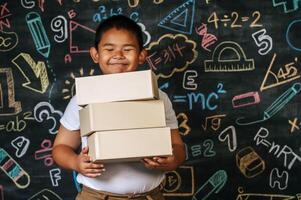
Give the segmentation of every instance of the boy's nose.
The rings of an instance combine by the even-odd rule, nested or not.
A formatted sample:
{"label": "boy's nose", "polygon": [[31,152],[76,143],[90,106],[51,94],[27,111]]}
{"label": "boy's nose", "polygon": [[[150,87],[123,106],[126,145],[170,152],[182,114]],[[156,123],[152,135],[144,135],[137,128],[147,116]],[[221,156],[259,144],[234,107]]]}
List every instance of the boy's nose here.
{"label": "boy's nose", "polygon": [[114,57],[115,58],[124,58],[123,52],[119,50],[115,52]]}

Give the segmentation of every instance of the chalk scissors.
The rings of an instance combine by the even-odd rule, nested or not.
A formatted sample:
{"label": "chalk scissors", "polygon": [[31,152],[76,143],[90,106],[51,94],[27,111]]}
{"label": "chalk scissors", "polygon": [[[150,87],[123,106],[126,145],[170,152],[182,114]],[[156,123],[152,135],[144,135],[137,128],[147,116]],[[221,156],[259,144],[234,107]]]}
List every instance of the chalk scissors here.
{"label": "chalk scissors", "polygon": [[249,125],[258,123],[263,122],[269,119],[281,110],[289,101],[301,91],[301,83],[297,82],[299,83],[292,84],[294,85],[287,90],[272,103],[263,113],[263,118],[255,121],[247,122],[244,121],[245,117],[241,117],[236,119],[236,124],[241,125]]}

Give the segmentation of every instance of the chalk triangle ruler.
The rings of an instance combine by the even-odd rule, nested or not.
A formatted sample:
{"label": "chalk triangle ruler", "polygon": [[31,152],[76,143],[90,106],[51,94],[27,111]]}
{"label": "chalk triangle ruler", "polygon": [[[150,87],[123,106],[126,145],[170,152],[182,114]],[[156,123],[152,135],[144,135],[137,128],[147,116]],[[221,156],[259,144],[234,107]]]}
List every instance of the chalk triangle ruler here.
{"label": "chalk triangle ruler", "polygon": [[170,13],[162,20],[159,22],[158,26],[163,28],[181,33],[191,34],[193,25],[194,18],[195,4],[195,0],[189,0],[179,6]]}

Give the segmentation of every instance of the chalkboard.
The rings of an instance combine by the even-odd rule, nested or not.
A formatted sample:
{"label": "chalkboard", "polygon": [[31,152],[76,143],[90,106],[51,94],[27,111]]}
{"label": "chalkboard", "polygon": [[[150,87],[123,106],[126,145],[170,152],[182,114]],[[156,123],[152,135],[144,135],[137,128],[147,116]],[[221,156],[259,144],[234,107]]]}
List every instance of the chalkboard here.
{"label": "chalkboard", "polygon": [[59,121],[70,98],[75,94],[74,77],[96,75],[101,73],[97,66],[92,62],[88,53],[89,47],[93,45],[94,31],[98,23],[112,15],[121,14],[128,16],[137,22],[144,30],[144,44],[148,51],[148,57],[141,69],[151,69],[157,74],[160,88],[168,94],[176,112],[180,130],[186,149],[186,162],[175,171],[167,172],[164,194],[167,200],[189,199],[198,200],[212,199],[217,200],[232,200],[301,199],[301,147],[300,61],[301,57],[301,4],[299,0],[262,0],[242,1],[186,0],[182,1],[162,0],[145,1],[133,0],[106,0],[43,1],[27,0],[14,1],[2,0],[0,6],[0,164],[0,200],[25,199],[36,200],[41,199],[74,199],[79,186],[74,179],[76,173],[62,169],[54,163],[51,154],[52,145],[59,126]]}

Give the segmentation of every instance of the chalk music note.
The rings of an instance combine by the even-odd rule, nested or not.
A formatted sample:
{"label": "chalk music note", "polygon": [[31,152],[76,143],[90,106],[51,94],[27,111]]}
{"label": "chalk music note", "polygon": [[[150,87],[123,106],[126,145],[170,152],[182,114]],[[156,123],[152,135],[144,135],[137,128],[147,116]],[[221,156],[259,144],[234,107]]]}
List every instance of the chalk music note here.
{"label": "chalk music note", "polygon": [[44,159],[44,164],[47,166],[51,166],[53,163],[53,159],[51,155],[52,147],[51,141],[49,140],[44,140],[41,144],[42,149],[36,151],[35,154],[35,159],[38,160]]}

